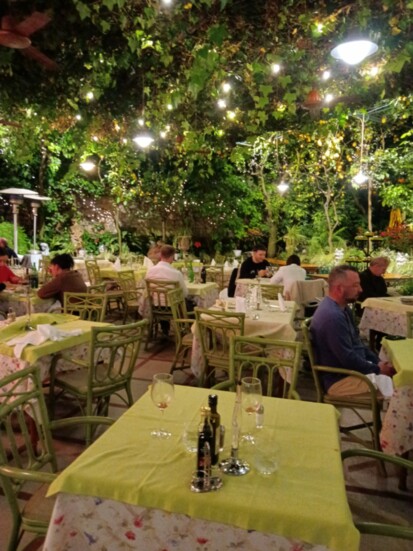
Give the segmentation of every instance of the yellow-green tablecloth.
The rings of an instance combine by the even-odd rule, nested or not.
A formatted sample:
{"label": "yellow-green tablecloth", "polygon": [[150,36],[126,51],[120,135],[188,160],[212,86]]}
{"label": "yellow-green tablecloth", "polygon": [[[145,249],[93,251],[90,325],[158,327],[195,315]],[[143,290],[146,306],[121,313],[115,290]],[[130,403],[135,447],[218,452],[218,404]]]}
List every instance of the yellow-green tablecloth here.
{"label": "yellow-green tablecloth", "polygon": [[413,305],[409,304],[403,304],[400,299],[402,297],[398,297],[371,298],[366,299],[362,304],[362,308],[378,309],[400,313],[413,312]]}
{"label": "yellow-green tablecloth", "polygon": [[[160,415],[147,393],[114,424],[104,435],[87,450],[54,481],[49,491],[49,495],[61,492],[100,497],[167,511],[236,526],[241,528],[280,535],[326,546],[335,551],[357,551],[359,544],[359,534],[354,526],[346,498],[341,462],[336,413],[332,406],[264,397],[265,417],[265,447],[279,446],[279,472],[267,479],[252,471],[244,477],[224,477],[224,487],[219,491],[206,494],[194,494],[188,489],[191,473],[195,467],[195,457],[186,453],[180,441],[184,422],[199,418],[199,407],[205,404],[210,391],[203,389],[175,386],[175,399],[165,413],[164,426],[173,432],[171,439],[158,441],[150,436],[150,430],[161,425]],[[230,441],[231,418],[235,394],[219,392],[218,406],[222,421],[228,429],[227,445]],[[224,455],[229,455],[227,446]]]}
{"label": "yellow-green tablecloth", "polygon": [[198,296],[204,299],[209,293],[215,289],[218,290],[218,285],[213,282],[209,282],[204,284],[202,283],[194,283],[186,282],[186,286],[188,290],[188,294],[192,296]]}
{"label": "yellow-green tablecloth", "polygon": [[413,386],[413,363],[412,359],[413,355],[413,339],[406,339],[394,341],[392,340],[382,339],[382,345],[386,352],[397,373],[394,375],[393,380],[394,386],[398,388],[405,386]]}
{"label": "yellow-green tablecloth", "polygon": [[[83,329],[83,334],[69,337],[59,341],[47,341],[42,344],[34,346],[28,345],[23,349],[21,359],[31,364],[35,363],[38,359],[46,355],[53,354],[61,350],[82,344],[89,341],[92,327],[97,326],[105,326],[109,324],[104,323],[81,320],[76,316],[64,314],[53,314],[46,313],[42,314],[33,314],[31,318],[31,324],[34,328],[39,324],[57,324],[62,330],[69,331],[75,329]],[[14,348],[5,344],[11,339],[25,333],[25,327],[27,320],[27,315],[19,318],[13,323],[0,329],[0,354],[12,357],[14,354]]]}
{"label": "yellow-green tablecloth", "polygon": [[[103,268],[100,268],[100,274],[102,278],[111,279],[116,280],[118,277],[119,271],[117,271],[112,267],[107,267]],[[135,279],[137,283],[144,279],[144,278],[148,269],[144,267],[136,269],[124,267],[126,268],[120,270],[122,271],[127,271],[132,270],[134,273]]]}

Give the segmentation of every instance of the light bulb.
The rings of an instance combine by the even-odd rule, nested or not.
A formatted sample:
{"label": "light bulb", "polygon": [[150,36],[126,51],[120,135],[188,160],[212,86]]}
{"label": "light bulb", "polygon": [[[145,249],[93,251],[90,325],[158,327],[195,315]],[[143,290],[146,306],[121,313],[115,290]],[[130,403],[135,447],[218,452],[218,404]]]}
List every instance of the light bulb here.
{"label": "light bulb", "polygon": [[226,101],[223,99],[219,99],[217,102],[217,106],[221,109],[225,109],[226,107]]}
{"label": "light bulb", "polygon": [[361,170],[353,177],[353,182],[358,185],[362,185],[363,184],[368,180],[368,176]]}
{"label": "light bulb", "polygon": [[280,72],[281,68],[281,67],[278,63],[274,63],[273,65],[272,63],[271,69],[274,74],[278,74]]}
{"label": "light bulb", "polygon": [[85,161],[80,163],[80,167],[87,172],[90,172],[94,170],[96,166],[94,162],[92,161]]}
{"label": "light bulb", "polygon": [[148,134],[141,134],[134,137],[133,140],[138,146],[142,148],[146,148],[150,146],[153,143],[154,139]]}
{"label": "light bulb", "polygon": [[281,181],[277,186],[278,191],[282,194],[286,192],[289,188],[289,184],[283,181]]}
{"label": "light bulb", "polygon": [[378,46],[374,43],[368,40],[355,40],[343,43],[334,48],[331,52],[331,55],[335,58],[341,60],[350,65],[355,65],[359,63],[369,56],[373,54],[378,50]]}

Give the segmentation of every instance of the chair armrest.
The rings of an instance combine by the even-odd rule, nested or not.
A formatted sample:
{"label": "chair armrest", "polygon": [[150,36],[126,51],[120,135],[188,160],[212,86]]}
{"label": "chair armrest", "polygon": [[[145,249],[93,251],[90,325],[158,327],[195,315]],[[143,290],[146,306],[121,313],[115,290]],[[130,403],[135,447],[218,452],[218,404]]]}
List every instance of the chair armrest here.
{"label": "chair armrest", "polygon": [[236,383],[236,381],[228,380],[218,383],[210,388],[212,389],[210,390],[228,390],[235,391]]}
{"label": "chair armrest", "polygon": [[76,426],[80,424],[99,425],[99,424],[108,426],[112,425],[115,421],[114,419],[108,417],[92,416],[84,416],[82,417],[76,417],[66,418],[55,420],[50,421],[49,424],[51,430],[58,429],[64,427]]}
{"label": "chair armrest", "polygon": [[57,474],[55,473],[36,471],[21,469],[7,465],[2,465],[0,468],[2,475],[15,480],[27,481],[41,483],[51,483],[56,478]]}
{"label": "chair armrest", "polygon": [[332,367],[319,365],[318,364],[313,366],[314,369],[320,371],[328,373],[338,374],[342,374],[348,376],[353,376],[358,378],[362,380],[366,383],[369,388],[370,393],[377,399],[377,389],[369,378],[364,374],[354,370],[348,370],[350,369]]}
{"label": "chair armrest", "polygon": [[173,320],[174,322],[183,323],[189,323],[193,324],[195,320],[194,319],[182,318],[178,318]]}
{"label": "chair armrest", "polygon": [[373,450],[361,448],[359,449],[349,449],[342,452],[341,455],[343,461],[350,457],[357,457],[361,456],[388,462],[396,465],[402,467],[413,470],[413,462],[407,459],[397,456],[392,456],[376,450]]}
{"label": "chair armrest", "polygon": [[70,363],[75,365],[86,369],[89,367],[88,363],[82,361],[68,356],[66,353],[58,353],[55,358],[55,359],[53,363],[53,367],[55,367],[60,360],[64,360]]}

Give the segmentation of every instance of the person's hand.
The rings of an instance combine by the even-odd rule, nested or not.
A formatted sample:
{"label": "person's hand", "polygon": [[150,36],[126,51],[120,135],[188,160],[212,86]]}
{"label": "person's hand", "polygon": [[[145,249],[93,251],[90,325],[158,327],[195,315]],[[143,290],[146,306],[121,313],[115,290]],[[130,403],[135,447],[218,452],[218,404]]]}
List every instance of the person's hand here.
{"label": "person's hand", "polygon": [[267,270],[265,269],[263,270],[259,270],[258,272],[258,276],[261,277],[266,277],[267,275]]}
{"label": "person's hand", "polygon": [[387,361],[380,361],[378,365],[381,374],[386,375],[391,377],[392,376],[395,374],[395,371],[391,363]]}

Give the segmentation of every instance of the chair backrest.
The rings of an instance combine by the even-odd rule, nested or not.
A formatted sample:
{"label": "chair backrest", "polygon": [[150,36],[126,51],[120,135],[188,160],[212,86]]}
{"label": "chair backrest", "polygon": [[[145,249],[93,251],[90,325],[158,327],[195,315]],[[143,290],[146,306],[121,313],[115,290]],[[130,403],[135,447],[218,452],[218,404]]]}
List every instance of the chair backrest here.
{"label": "chair backrest", "polygon": [[172,290],[167,293],[167,302],[172,312],[172,317],[175,319],[188,319],[188,314],[186,304],[184,296],[183,291],[180,287]]}
{"label": "chair backrest", "polygon": [[313,280],[295,281],[292,285],[290,291],[290,299],[302,305],[324,297],[326,293],[327,286],[326,282],[322,279],[315,279]]}
{"label": "chair backrest", "polygon": [[104,320],[107,303],[107,295],[103,293],[72,293],[64,292],[64,313],[78,315],[81,319],[85,320],[102,322]]}
{"label": "chair backrest", "polygon": [[109,391],[121,386],[127,380],[131,377],[136,364],[142,339],[146,338],[147,320],[140,320],[142,321],[126,325],[110,325],[103,327],[93,327],[91,339],[92,344],[90,350],[88,376],[88,392],[91,398],[95,390],[101,391],[104,387]]}
{"label": "chair backrest", "polygon": [[314,380],[317,394],[317,400],[321,403],[323,400],[324,394],[325,394],[321,378],[320,373],[321,372],[316,369],[316,365],[312,340],[310,329],[311,321],[311,317],[303,321],[301,326],[304,340],[305,347],[307,351],[308,356]]}
{"label": "chair backrest", "polygon": [[229,367],[229,361],[230,339],[235,336],[240,336],[244,334],[245,313],[226,312],[214,310],[195,308],[196,321],[199,334],[202,352],[206,364],[206,377],[210,375],[210,367],[214,368],[218,367],[228,371]]}
{"label": "chair backrest", "polygon": [[210,267],[206,268],[206,278],[207,282],[213,282],[217,284],[221,291],[224,285],[224,267],[222,266],[212,266],[214,267]]}
{"label": "chair backrest", "polygon": [[407,336],[408,338],[412,338],[413,336],[413,312],[408,312],[406,313],[407,319]]}
{"label": "chair backrest", "polygon": [[[18,500],[18,493],[23,482],[9,477],[7,471],[8,465],[33,471],[43,470],[47,466],[51,472],[56,472],[57,468],[49,425],[49,420],[40,377],[40,371],[36,365],[14,373],[0,380],[0,480],[14,519],[21,515]],[[37,439],[32,437],[37,431]]]}
{"label": "chair backrest", "polygon": [[261,288],[261,295],[264,301],[265,300],[274,300],[278,299],[278,293],[284,294],[283,293],[283,286],[281,285],[272,285],[266,284],[260,286]]}
{"label": "chair backrest", "polygon": [[136,282],[133,270],[124,270],[119,272],[117,281],[123,293],[124,298],[127,303],[135,302],[139,300],[143,294],[143,290],[137,288]]}
{"label": "chair backrest", "polygon": [[159,315],[170,313],[170,308],[168,304],[168,299],[167,295],[169,291],[176,289],[180,286],[178,281],[155,279],[146,279],[147,293],[152,313]]}
{"label": "chair backrest", "polygon": [[98,284],[102,282],[101,274],[100,273],[100,269],[97,263],[96,259],[88,259],[90,260],[85,260],[85,265],[87,272],[90,284],[94,285]]}
{"label": "chair backrest", "polygon": [[258,377],[261,381],[264,395],[271,396],[275,394],[274,384],[279,382],[273,377],[279,373],[282,379],[289,382],[289,387],[285,397],[292,398],[299,397],[295,391],[301,357],[301,343],[256,337],[234,336],[230,343],[230,379],[236,381],[245,376]]}

